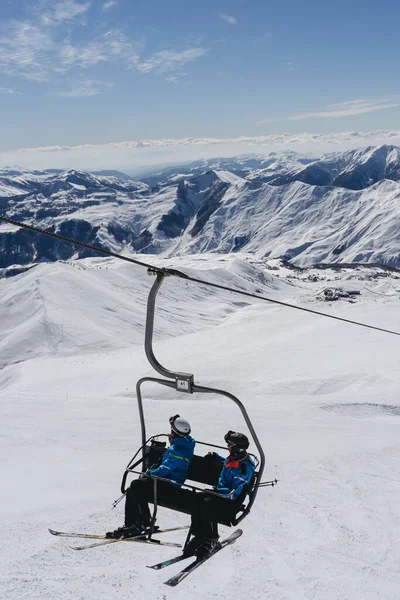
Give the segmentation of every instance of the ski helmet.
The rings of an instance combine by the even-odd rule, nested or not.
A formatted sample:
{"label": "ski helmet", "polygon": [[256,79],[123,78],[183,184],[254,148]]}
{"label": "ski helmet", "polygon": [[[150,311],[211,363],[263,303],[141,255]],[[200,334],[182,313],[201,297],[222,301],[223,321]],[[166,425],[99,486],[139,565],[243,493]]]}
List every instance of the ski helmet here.
{"label": "ski helmet", "polygon": [[171,426],[171,431],[174,436],[185,436],[191,433],[191,427],[189,422],[185,419],[181,418],[179,414],[170,417],[169,422]]}
{"label": "ski helmet", "polygon": [[241,433],[229,430],[224,438],[226,443],[232,447],[231,454],[233,456],[240,457],[244,457],[249,446],[249,441],[246,435]]}

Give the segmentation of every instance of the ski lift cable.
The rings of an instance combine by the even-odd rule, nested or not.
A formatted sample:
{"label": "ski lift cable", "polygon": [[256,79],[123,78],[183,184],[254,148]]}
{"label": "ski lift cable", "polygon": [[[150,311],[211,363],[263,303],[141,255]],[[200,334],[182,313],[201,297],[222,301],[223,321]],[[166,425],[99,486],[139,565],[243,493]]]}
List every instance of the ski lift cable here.
{"label": "ski lift cable", "polygon": [[232,292],[238,293],[243,295],[287,307],[340,321],[359,326],[395,335],[400,336],[400,332],[390,330],[386,329],[338,316],[332,315],[304,307],[298,306],[274,299],[267,298],[267,297],[239,290],[236,290],[223,285],[205,281],[200,279],[189,276],[173,269],[166,269],[166,273],[197,283]]}
{"label": "ski lift cable", "polygon": [[59,240],[74,245],[79,246],[103,255],[120,259],[143,267],[156,269],[158,268],[149,264],[126,256],[102,249],[102,248],[74,240],[70,238],[39,228],[7,218],[0,214],[0,220],[15,226]]}
{"label": "ski lift cable", "polygon": [[400,336],[400,332],[395,331],[352,320],[304,307],[299,306],[260,295],[229,287],[224,285],[206,281],[186,274],[176,269],[170,268],[161,268],[120,254],[105,250],[99,247],[72,239],[34,226],[19,222],[13,219],[0,215],[0,220],[12,225],[59,240],[63,242],[78,246],[109,257],[115,258],[147,268],[150,272],[157,273],[162,273],[199,284],[207,286],[267,302],[328,318],[393,335]]}

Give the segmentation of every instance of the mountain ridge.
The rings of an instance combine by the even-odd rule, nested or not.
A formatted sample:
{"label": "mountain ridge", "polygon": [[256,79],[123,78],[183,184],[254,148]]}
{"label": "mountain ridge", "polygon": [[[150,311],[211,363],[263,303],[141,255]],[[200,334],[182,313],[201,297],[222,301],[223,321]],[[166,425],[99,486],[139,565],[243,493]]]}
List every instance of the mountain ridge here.
{"label": "mountain ridge", "polygon": [[[290,152],[285,154],[196,161],[192,170],[184,175],[180,166],[164,175],[156,174],[157,182],[119,179],[113,175],[99,175],[74,169],[58,172],[10,169],[0,169],[0,207],[4,215],[113,252],[149,253],[170,256],[209,252],[222,253],[249,252],[259,256],[285,259],[302,268],[318,263],[372,263],[400,268],[400,149],[394,146],[380,146],[326,155],[313,161]],[[93,255],[88,251],[74,248],[60,242],[0,224],[0,268]],[[327,182],[322,185],[308,183],[319,178]],[[338,180],[347,186],[337,186]]]}

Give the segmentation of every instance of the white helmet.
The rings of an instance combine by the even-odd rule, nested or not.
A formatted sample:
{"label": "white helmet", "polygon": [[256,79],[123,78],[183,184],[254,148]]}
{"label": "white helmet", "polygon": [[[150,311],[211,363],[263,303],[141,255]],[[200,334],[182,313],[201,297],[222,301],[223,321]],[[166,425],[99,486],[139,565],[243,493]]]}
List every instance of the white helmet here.
{"label": "white helmet", "polygon": [[171,426],[171,430],[174,436],[185,436],[191,433],[191,427],[189,422],[181,417],[178,413],[176,416],[170,417],[169,421]]}

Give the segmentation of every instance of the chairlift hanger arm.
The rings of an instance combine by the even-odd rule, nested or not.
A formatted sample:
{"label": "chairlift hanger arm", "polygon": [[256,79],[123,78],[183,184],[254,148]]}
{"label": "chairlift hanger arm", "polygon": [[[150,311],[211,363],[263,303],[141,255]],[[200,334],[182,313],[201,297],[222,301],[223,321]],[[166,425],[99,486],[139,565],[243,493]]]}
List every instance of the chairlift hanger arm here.
{"label": "chairlift hanger arm", "polygon": [[153,348],[154,317],[156,300],[158,292],[165,278],[168,274],[166,270],[148,268],[148,275],[156,275],[156,279],[149,293],[147,307],[145,334],[145,353],[152,367],[159,373],[165,377],[170,378],[175,380],[175,388],[180,391],[191,393],[191,388],[193,384],[193,375],[191,374],[171,371],[162,365],[155,356]]}
{"label": "chairlift hanger arm", "polygon": [[166,275],[166,273],[158,270],[147,269],[149,274],[156,274],[156,279],[149,293],[147,305],[147,309],[145,333],[145,353],[152,367],[160,374],[168,378],[175,378],[177,374],[162,366],[160,362],[156,358],[153,349],[153,343],[154,321],[156,297]]}

